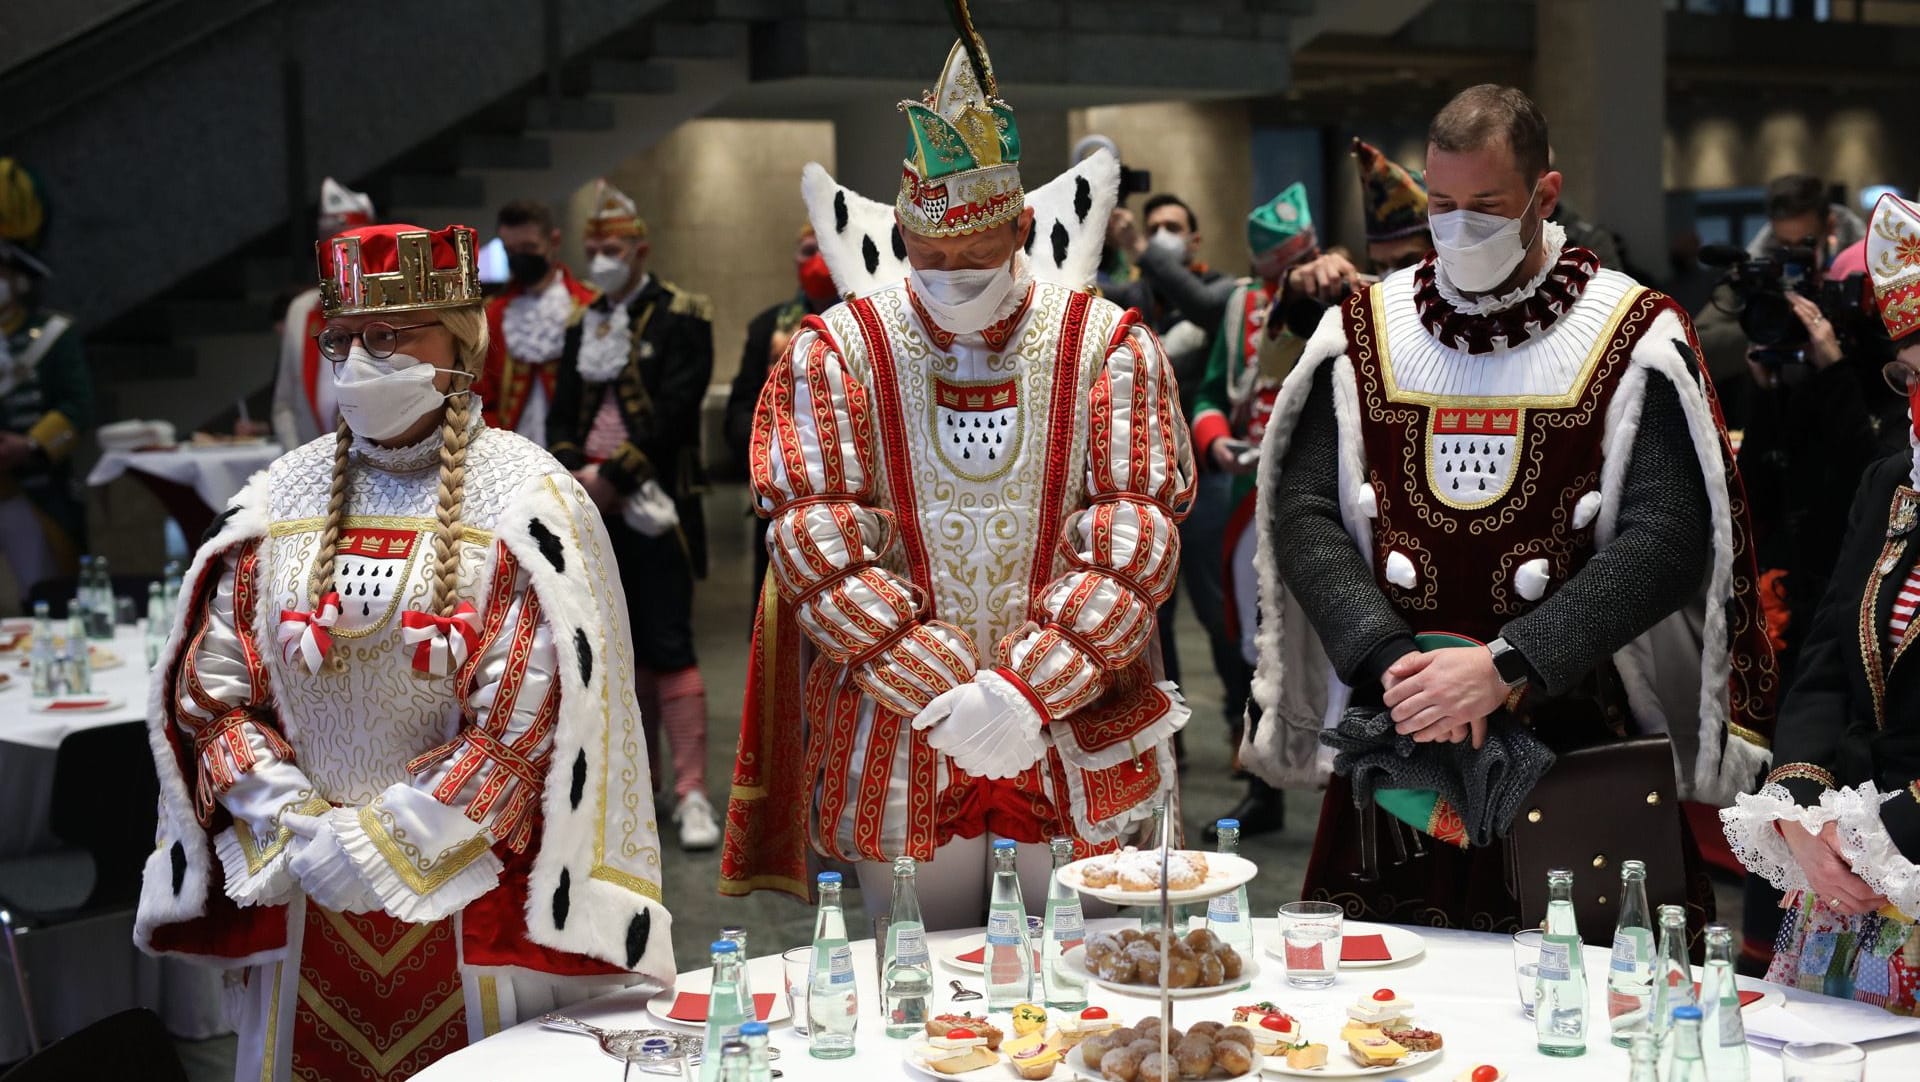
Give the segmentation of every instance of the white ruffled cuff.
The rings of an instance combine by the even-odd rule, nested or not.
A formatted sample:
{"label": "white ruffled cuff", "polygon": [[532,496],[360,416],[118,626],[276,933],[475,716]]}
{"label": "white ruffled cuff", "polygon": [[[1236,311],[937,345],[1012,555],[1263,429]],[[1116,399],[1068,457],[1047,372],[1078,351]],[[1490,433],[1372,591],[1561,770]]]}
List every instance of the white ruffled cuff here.
{"label": "white ruffled cuff", "polygon": [[319,826],[292,865],[292,869],[308,899],[321,907],[340,912],[366,912],[382,909],[380,901],[371,891],[340,844],[338,831],[352,820],[358,809],[340,807],[319,818]]}
{"label": "white ruffled cuff", "polygon": [[306,843],[281,826],[264,849],[256,845],[251,831],[246,829],[241,820],[236,819],[234,825],[217,833],[213,839],[215,853],[223,868],[225,894],[239,906],[268,906],[285,904],[293,899],[298,885],[291,869],[292,861]]}
{"label": "white ruffled cuff", "polygon": [[1796,822],[1811,833],[1816,833],[1836,817],[1828,807],[1806,807],[1796,804],[1787,790],[1778,784],[1767,784],[1758,793],[1737,795],[1734,806],[1719,810],[1723,831],[1735,856],[1744,867],[1784,892],[1810,889],[1804,873],[1775,825],[1781,822]]}
{"label": "white ruffled cuff", "polygon": [[395,785],[368,806],[327,817],[340,846],[361,879],[390,916],[416,924],[444,919],[491,890],[498,882],[504,865],[491,850],[491,839],[480,825],[451,807],[409,786]]}
{"label": "white ruffled cuff", "polygon": [[1909,915],[1920,914],[1920,869],[1900,851],[1881,820],[1879,810],[1882,804],[1897,797],[1898,793],[1880,793],[1871,781],[1857,787],[1826,792],[1822,797],[1823,808],[1833,815],[1838,825],[1841,853],[1857,876],[1902,912]]}

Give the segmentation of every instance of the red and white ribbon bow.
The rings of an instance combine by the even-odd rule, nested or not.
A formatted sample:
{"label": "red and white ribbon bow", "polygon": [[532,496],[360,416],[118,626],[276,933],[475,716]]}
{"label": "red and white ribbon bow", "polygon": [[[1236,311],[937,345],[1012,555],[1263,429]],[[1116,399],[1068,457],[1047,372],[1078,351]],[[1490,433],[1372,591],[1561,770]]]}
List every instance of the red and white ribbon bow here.
{"label": "red and white ribbon bow", "polygon": [[340,616],[341,604],[338,592],[329,592],[321,598],[316,612],[306,612],[282,609],[277,635],[286,662],[292,663],[297,656],[311,674],[318,674],[331,649],[331,630]]}
{"label": "red and white ribbon bow", "polygon": [[412,667],[419,672],[434,676],[443,676],[459,668],[477,647],[479,640],[479,614],[471,603],[462,601],[451,616],[441,617],[415,610],[402,613],[402,640],[413,648]]}

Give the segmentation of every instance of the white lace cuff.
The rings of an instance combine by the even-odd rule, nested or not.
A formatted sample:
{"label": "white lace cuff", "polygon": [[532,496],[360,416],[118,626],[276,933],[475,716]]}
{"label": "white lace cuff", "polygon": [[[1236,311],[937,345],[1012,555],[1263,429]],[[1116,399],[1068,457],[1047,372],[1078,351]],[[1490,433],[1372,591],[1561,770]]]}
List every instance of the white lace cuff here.
{"label": "white lace cuff", "polygon": [[1902,854],[1885,828],[1878,812],[1882,804],[1897,797],[1898,793],[1880,793],[1871,781],[1856,787],[1823,793],[1822,804],[1837,820],[1842,854],[1858,877],[1902,912],[1909,915],[1920,914],[1920,868]]}
{"label": "white lace cuff", "polygon": [[1724,833],[1735,856],[1749,871],[1764,878],[1777,889],[1788,892],[1810,889],[1805,876],[1776,826],[1780,822],[1796,822],[1810,832],[1817,832],[1836,817],[1827,807],[1804,807],[1795,803],[1786,789],[1778,784],[1767,784],[1758,793],[1737,795],[1734,806],[1719,810]]}
{"label": "white lace cuff", "polygon": [[341,847],[360,877],[390,916],[413,923],[428,923],[455,913],[496,886],[504,865],[491,850],[491,839],[481,826],[460,812],[411,787],[396,784],[367,806],[328,818]]}
{"label": "white lace cuff", "polygon": [[268,906],[284,904],[292,900],[297,884],[290,868],[291,860],[306,843],[281,826],[263,847],[242,819],[235,819],[234,825],[217,833],[213,840],[215,852],[223,867],[225,892],[238,906]]}
{"label": "white lace cuff", "polygon": [[381,909],[381,903],[368,887],[340,845],[339,830],[352,821],[358,809],[347,807],[332,810],[319,818],[319,826],[292,864],[292,871],[310,902],[323,908],[341,912],[366,912]]}

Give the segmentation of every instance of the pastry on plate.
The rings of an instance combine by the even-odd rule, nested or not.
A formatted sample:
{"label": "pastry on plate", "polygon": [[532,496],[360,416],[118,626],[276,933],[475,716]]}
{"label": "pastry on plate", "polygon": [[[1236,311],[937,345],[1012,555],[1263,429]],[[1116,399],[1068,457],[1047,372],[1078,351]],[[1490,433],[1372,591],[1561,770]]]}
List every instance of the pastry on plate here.
{"label": "pastry on plate", "polygon": [[1036,1031],[1007,1040],[1002,1046],[1001,1052],[1022,1078],[1036,1080],[1049,1078],[1064,1055],[1065,1049],[1058,1036]]}
{"label": "pastry on plate", "polygon": [[1397,1022],[1403,1024],[1411,1013],[1413,1002],[1399,998],[1392,989],[1381,988],[1347,1008],[1347,1016],[1355,1022],[1382,1028]]}
{"label": "pastry on plate", "polygon": [[1383,1028],[1382,1034],[1411,1052],[1430,1052],[1440,1049],[1443,1045],[1443,1039],[1437,1032],[1410,1026],[1389,1026]]}
{"label": "pastry on plate", "polygon": [[1328,1061],[1328,1045],[1313,1043],[1300,1043],[1285,1049],[1285,1062],[1289,1068],[1301,1070],[1324,1068]]}
{"label": "pastry on plate", "polygon": [[915,1053],[928,1068],[943,1074],[957,1075],[999,1063],[999,1055],[987,1047],[987,1039],[968,1028],[955,1026],[942,1036],[935,1036],[915,1047]]}
{"label": "pastry on plate", "polygon": [[1254,1050],[1265,1056],[1279,1055],[1285,1048],[1301,1041],[1301,1028],[1298,1020],[1278,1009],[1272,1002],[1263,1001],[1251,1006],[1236,1007],[1233,1012],[1233,1022],[1244,1026],[1252,1033],[1255,1043]]}
{"label": "pastry on plate", "polygon": [[1114,1032],[1119,1028],[1119,1023],[1110,1017],[1106,1009],[1098,1007],[1089,1007],[1077,1014],[1066,1014],[1055,1021],[1062,1050],[1068,1050],[1093,1037]]}
{"label": "pastry on plate", "polygon": [[1004,1032],[984,1018],[963,1013],[938,1015],[926,1022],[925,1027],[929,1037],[948,1036],[953,1029],[962,1028],[970,1030],[978,1036],[986,1040],[986,1048],[997,1052],[1004,1037]]}
{"label": "pastry on plate", "polygon": [[1048,1017],[1044,1009],[1032,1003],[1016,1004],[1011,1013],[1013,1032],[1018,1036],[1025,1036],[1045,1029]]}
{"label": "pastry on plate", "polygon": [[1408,1050],[1381,1033],[1376,1034],[1360,1037],[1349,1042],[1349,1050],[1355,1062],[1362,1066],[1393,1066],[1406,1056]]}

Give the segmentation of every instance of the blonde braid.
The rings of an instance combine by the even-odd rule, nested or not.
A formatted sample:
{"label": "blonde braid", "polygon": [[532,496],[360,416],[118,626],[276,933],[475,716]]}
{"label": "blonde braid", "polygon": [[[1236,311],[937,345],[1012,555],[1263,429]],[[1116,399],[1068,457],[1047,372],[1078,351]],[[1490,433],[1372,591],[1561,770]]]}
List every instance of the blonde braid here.
{"label": "blonde braid", "polygon": [[348,488],[349,453],[352,441],[351,430],[344,419],[338,424],[325,526],[310,579],[310,601],[314,610],[319,611],[321,597],[332,587],[337,550],[345,516]]}
{"label": "blonde braid", "polygon": [[[461,529],[460,520],[464,491],[466,450],[469,440],[472,397],[462,385],[449,397],[444,414],[437,508],[437,529],[434,542],[433,589],[430,610],[443,617],[450,617],[459,600],[457,595]],[[479,307],[447,310],[438,315],[457,343],[456,367],[464,374],[479,371],[488,347],[488,327]]]}

